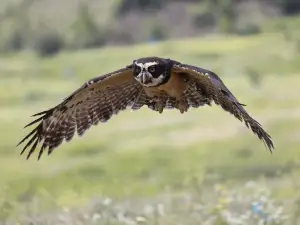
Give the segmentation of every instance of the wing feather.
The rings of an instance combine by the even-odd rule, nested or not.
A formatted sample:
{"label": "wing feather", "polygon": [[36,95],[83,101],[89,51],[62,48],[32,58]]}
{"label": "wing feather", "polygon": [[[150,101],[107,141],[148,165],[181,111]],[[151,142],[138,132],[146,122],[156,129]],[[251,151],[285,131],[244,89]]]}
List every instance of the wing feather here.
{"label": "wing feather", "polygon": [[105,122],[111,118],[113,114],[117,114],[119,111],[124,110],[138,100],[137,97],[143,88],[134,80],[130,66],[127,67],[113,72],[90,80],[83,85],[66,98],[58,105],[48,110],[34,114],[33,116],[40,116],[25,126],[27,127],[37,124],[38,125],[17,144],[20,145],[29,139],[21,153],[22,154],[31,146],[26,158],[29,159],[36,149],[39,143],[41,143],[41,147],[38,156],[39,160],[46,149],[50,155],[54,149],[61,145],[64,140],[71,141],[77,131],[78,136],[82,136],[92,125],[96,125],[100,122]]}
{"label": "wing feather", "polygon": [[[177,62],[175,62],[173,66],[173,72],[179,73],[184,76],[188,75],[188,78],[192,79],[201,93],[207,100],[209,105],[209,101],[214,101],[218,105],[219,105],[226,111],[232,114],[241,121],[244,121],[245,125],[262,141],[263,141],[267,148],[272,152],[272,149],[274,149],[274,145],[269,134],[262,128],[261,124],[249,115],[247,111],[243,108],[244,104],[240,103],[223,82],[216,74],[211,71],[201,68]],[[195,102],[192,103],[195,104]]]}

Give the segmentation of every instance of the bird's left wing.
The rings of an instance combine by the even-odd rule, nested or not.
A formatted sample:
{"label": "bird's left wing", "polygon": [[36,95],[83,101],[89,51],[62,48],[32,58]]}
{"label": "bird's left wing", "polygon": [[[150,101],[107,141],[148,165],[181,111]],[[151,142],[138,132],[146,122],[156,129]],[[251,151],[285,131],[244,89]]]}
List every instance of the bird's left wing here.
{"label": "bird's left wing", "polygon": [[225,85],[222,81],[216,74],[211,71],[191,65],[183,64],[179,62],[174,61],[172,72],[178,73],[187,76],[193,80],[197,86],[201,90],[201,94],[208,98],[209,100],[213,100],[216,104],[221,106],[224,110],[232,114],[241,121],[244,121],[245,125],[252,130],[255,135],[266,144],[267,148],[272,152],[274,146],[270,136],[262,127],[258,122],[249,115],[243,107],[244,105],[238,102],[236,98]]}
{"label": "bird's left wing", "polygon": [[95,125],[101,122],[105,122],[110,119],[113,114],[117,114],[120,110],[124,110],[129,106],[133,104],[142,89],[138,82],[135,81],[132,75],[132,69],[128,65],[127,67],[102,76],[97,77],[88,81],[58,105],[48,110],[38,113],[32,116],[41,116],[24,127],[27,127],[37,123],[39,124],[26,136],[22,139],[18,145],[29,139],[25,146],[21,152],[22,155],[28,147],[31,146],[27,156],[27,160],[35,150],[38,144],[42,142],[41,146],[38,157],[39,160],[44,150],[48,149],[48,155],[64,141],[62,140],[70,141],[73,137],[76,131],[81,136],[91,125]]}

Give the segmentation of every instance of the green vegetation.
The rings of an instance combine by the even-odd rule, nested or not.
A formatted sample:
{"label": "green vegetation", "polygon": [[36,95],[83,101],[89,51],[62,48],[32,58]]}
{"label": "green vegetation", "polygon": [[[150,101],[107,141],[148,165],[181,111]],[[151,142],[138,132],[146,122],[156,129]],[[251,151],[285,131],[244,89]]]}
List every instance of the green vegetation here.
{"label": "green vegetation", "polygon": [[[269,17],[281,19],[283,15],[292,15],[299,12],[299,3],[292,0],[257,1],[237,0],[187,0],[183,5],[179,1],[141,0],[118,0],[84,1],[65,0],[63,5],[60,0],[21,0],[17,1],[7,0],[2,0],[0,4],[0,18],[1,22],[0,33],[0,53],[7,53],[16,52],[29,49],[41,56],[52,56],[62,50],[70,50],[74,51],[79,49],[98,48],[109,45],[120,45],[152,41],[156,41],[173,38],[205,35],[217,32],[222,33],[250,35],[262,32],[261,24],[269,20]],[[261,10],[269,8],[269,10]]]}
{"label": "green vegetation", "polygon": [[[300,80],[300,56],[293,43],[280,34],[276,35],[262,34],[248,37],[224,36],[163,42],[151,45],[137,45],[133,47],[104,48],[100,50],[89,50],[72,53],[63,52],[54,58],[42,59],[28,53],[12,54],[0,58],[0,106],[1,148],[0,169],[0,209],[0,219],[5,220],[23,211],[27,204],[34,208],[27,209],[33,213],[52,211],[58,207],[81,204],[96,196],[109,196],[119,199],[127,198],[134,199],[149,196],[156,196],[166,190],[172,194],[184,191],[193,191],[220,182],[230,185],[237,185],[248,180],[258,180],[262,177],[273,184],[269,187],[278,199],[292,198],[297,196],[298,191],[292,182],[292,177],[298,175],[300,138],[299,133],[300,115],[298,87]],[[59,103],[62,99],[88,79],[126,65],[133,59],[149,55],[158,55],[201,66],[216,71],[241,102],[247,105],[247,109],[260,122],[273,138],[276,149],[272,155],[267,151],[262,143],[240,122],[216,106],[198,109],[182,115],[178,112],[167,110],[161,115],[145,108],[136,112],[125,111],[114,117],[107,123],[93,127],[81,138],[76,137],[69,144],[65,143],[49,157],[45,155],[39,162],[34,159],[26,161],[24,156],[19,157],[19,150],[14,146],[30,129],[22,130],[22,126],[31,120],[30,115]],[[252,87],[253,73],[260,78],[258,89]],[[38,205],[32,205],[36,200]]]}
{"label": "green vegetation", "polygon": [[[284,17],[278,15],[265,23],[265,18],[254,9],[239,12],[243,1],[229,0],[188,0],[184,6],[177,1],[139,0],[106,0],[75,3],[71,0],[20,1],[2,0],[0,6],[0,133],[0,224],[42,225],[47,224],[167,224],[204,224],[208,225],[241,224],[246,225],[261,224],[267,214],[271,224],[300,225],[299,161],[300,131],[300,96],[298,92],[300,81],[300,17],[296,15]],[[49,157],[45,154],[38,162],[36,153],[30,161],[19,155],[21,148],[14,147],[31,129],[22,130],[23,126],[33,119],[29,116],[55,105],[90,78],[101,75],[129,64],[133,59],[153,55],[168,57],[215,71],[238,98],[271,135],[275,145],[275,151],[271,155],[259,140],[240,122],[217,106],[193,109],[183,115],[176,111],[165,110],[161,115],[146,108],[133,112],[127,110],[112,118],[109,122],[90,128],[81,139],[77,136],[69,143],[64,143]],[[281,10],[286,16],[299,12],[299,2],[291,0],[278,0],[276,5],[267,5]],[[265,215],[248,211],[256,204],[262,204]],[[214,30],[220,33],[199,38],[187,38],[191,34],[206,34]],[[115,45],[145,42],[149,43],[122,47]],[[179,23],[173,15],[184,18]]]}

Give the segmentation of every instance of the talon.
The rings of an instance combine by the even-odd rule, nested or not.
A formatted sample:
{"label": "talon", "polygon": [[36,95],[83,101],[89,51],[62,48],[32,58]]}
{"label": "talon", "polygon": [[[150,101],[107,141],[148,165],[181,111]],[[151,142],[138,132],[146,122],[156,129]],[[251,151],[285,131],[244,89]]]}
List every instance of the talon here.
{"label": "talon", "polygon": [[157,104],[157,109],[160,114],[163,112],[163,107],[160,103],[158,106]]}
{"label": "talon", "polygon": [[182,115],[183,113],[188,111],[188,107],[186,103],[187,102],[181,101],[177,101],[178,107],[179,110]]}
{"label": "talon", "polygon": [[152,100],[154,104],[156,110],[161,114],[163,112],[164,106],[162,100],[158,97],[160,96],[154,96]]}

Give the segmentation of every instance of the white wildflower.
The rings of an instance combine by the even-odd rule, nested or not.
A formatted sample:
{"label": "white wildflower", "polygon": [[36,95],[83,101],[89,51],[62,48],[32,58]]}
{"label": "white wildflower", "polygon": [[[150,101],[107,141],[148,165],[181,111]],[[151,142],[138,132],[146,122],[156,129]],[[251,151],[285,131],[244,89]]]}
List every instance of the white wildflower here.
{"label": "white wildflower", "polygon": [[158,214],[161,216],[165,215],[165,208],[163,204],[158,204],[157,209]]}
{"label": "white wildflower", "polygon": [[139,217],[136,217],[136,221],[140,223],[145,222],[146,222],[146,218],[141,216],[137,216]]}
{"label": "white wildflower", "polygon": [[97,213],[95,213],[94,215],[93,213],[92,219],[93,221],[97,221],[101,219],[101,215]]}
{"label": "white wildflower", "polygon": [[283,213],[283,207],[281,206],[279,206],[276,211],[275,214],[280,215]]}
{"label": "white wildflower", "polygon": [[121,221],[121,223],[126,221],[126,217],[125,217],[123,212],[118,212],[117,214],[117,218],[120,223]]}
{"label": "white wildflower", "polygon": [[120,223],[123,223],[129,225],[135,225],[137,224],[136,221],[133,220],[127,217],[126,217],[124,212],[120,212],[117,214],[117,218]]}
{"label": "white wildflower", "polygon": [[111,199],[107,197],[108,198],[105,198],[102,202],[103,205],[107,206],[111,204],[112,200],[113,199]]}
{"label": "white wildflower", "polygon": [[145,206],[143,212],[144,210],[144,214],[149,217],[153,216],[154,212],[154,207],[153,206],[148,204],[148,205]]}
{"label": "white wildflower", "polygon": [[257,183],[254,181],[249,181],[245,183],[245,188],[253,189],[257,187]]}
{"label": "white wildflower", "polygon": [[60,214],[59,216],[58,214],[58,220],[62,222],[67,222],[68,220],[67,216],[65,215]]}

